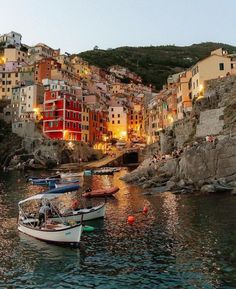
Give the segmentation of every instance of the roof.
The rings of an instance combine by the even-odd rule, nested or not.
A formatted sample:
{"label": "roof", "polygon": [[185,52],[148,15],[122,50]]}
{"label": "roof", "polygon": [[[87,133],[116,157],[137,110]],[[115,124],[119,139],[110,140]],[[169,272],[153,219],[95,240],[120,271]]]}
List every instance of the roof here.
{"label": "roof", "polygon": [[69,192],[75,191],[79,189],[81,187],[77,184],[72,184],[74,185],[70,185],[57,188],[46,191],[42,193],[38,194],[35,195],[20,201],[18,204],[19,205],[26,202],[34,200],[47,199],[49,200],[57,197],[62,194]]}

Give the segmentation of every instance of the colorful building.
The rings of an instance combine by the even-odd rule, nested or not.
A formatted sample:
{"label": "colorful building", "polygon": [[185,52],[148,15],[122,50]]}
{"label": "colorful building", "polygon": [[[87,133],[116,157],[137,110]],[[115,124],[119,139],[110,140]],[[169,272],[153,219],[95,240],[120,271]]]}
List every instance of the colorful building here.
{"label": "colorful building", "polygon": [[108,112],[104,110],[101,110],[91,109],[89,113],[89,141],[93,144],[101,142],[103,142],[108,135]]}
{"label": "colorful building", "polygon": [[220,77],[224,77],[232,73],[231,63],[231,58],[227,56],[227,52],[222,49],[218,49],[211,52],[211,55],[197,62],[192,68],[192,95],[193,99],[196,99],[204,97],[205,87],[205,82],[212,79],[216,79]]}
{"label": "colorful building", "polygon": [[179,79],[177,91],[177,113],[178,119],[183,119],[185,115],[191,111],[192,109],[192,99],[191,82],[192,72],[191,70],[187,70],[181,74]]}
{"label": "colorful building", "polygon": [[52,139],[68,140],[81,141],[81,102],[74,92],[77,89],[67,85],[62,81],[52,81],[45,87],[44,100],[43,125],[43,133]]}
{"label": "colorful building", "polygon": [[139,139],[142,137],[143,121],[143,113],[141,104],[135,104],[134,102],[128,112],[128,137],[131,141],[132,139],[134,140]]}
{"label": "colorful building", "polygon": [[128,112],[126,107],[120,103],[113,101],[112,101],[109,107],[109,120],[108,131],[110,131],[112,135],[112,137],[118,139],[127,141],[128,137]]}

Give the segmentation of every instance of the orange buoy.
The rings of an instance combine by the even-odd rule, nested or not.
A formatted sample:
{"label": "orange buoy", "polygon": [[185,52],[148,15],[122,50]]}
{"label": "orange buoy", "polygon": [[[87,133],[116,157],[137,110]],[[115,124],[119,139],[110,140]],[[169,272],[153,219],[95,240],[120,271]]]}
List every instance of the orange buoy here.
{"label": "orange buoy", "polygon": [[127,223],[131,225],[133,225],[133,224],[135,221],[135,217],[131,215],[129,217],[128,215]]}
{"label": "orange buoy", "polygon": [[144,206],[143,210],[143,214],[146,214],[148,211],[148,207]]}

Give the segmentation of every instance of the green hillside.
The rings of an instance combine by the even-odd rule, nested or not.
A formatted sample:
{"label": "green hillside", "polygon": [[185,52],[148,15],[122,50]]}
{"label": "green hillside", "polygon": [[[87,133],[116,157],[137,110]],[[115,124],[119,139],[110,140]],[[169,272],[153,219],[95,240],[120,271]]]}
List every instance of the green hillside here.
{"label": "green hillside", "polygon": [[195,44],[188,46],[181,47],[172,45],[164,46],[136,47],[122,47],[114,49],[102,50],[93,50],[80,53],[79,56],[93,65],[95,65],[105,69],[113,65],[120,65],[126,67],[141,76],[145,84],[153,84],[158,89],[160,89],[169,75],[183,70],[190,67],[199,60],[209,55],[212,50],[222,47],[226,49],[229,53],[236,52],[236,47],[227,44],[207,42],[208,43]]}

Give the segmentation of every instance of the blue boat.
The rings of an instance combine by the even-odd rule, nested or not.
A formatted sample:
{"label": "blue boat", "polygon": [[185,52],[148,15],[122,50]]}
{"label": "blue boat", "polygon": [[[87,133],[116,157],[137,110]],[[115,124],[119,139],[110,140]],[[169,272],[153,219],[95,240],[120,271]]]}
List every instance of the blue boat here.
{"label": "blue boat", "polygon": [[60,182],[60,179],[56,178],[55,179],[47,178],[42,178],[40,179],[32,179],[31,182],[33,185],[48,186],[48,185],[51,186],[54,184],[55,187],[55,183]]}
{"label": "blue boat", "polygon": [[61,194],[74,191],[78,190],[81,187],[77,184],[72,184],[74,185],[69,185],[57,188],[52,189],[44,192],[40,194]]}

